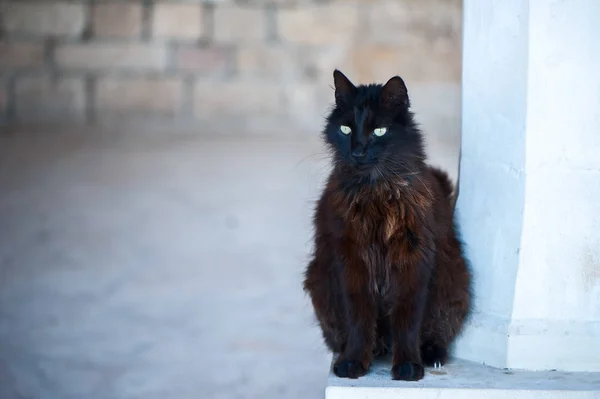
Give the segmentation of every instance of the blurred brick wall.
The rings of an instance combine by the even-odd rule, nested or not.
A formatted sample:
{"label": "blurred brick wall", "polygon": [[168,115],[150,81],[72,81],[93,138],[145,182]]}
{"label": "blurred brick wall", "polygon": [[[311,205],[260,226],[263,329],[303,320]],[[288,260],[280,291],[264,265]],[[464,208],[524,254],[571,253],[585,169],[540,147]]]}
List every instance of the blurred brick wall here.
{"label": "blurred brick wall", "polygon": [[283,120],[293,121],[298,127],[320,124],[326,108],[332,99],[331,76],[333,68],[340,68],[355,82],[383,81],[395,74],[403,76],[411,89],[423,84],[439,84],[458,88],[460,76],[460,40],[462,5],[460,0],[243,0],[236,1],[86,0],[71,1],[30,0],[1,0],[0,8],[0,119],[7,121],[51,121],[101,122],[107,120],[158,120],[192,122],[218,119],[265,123]]}

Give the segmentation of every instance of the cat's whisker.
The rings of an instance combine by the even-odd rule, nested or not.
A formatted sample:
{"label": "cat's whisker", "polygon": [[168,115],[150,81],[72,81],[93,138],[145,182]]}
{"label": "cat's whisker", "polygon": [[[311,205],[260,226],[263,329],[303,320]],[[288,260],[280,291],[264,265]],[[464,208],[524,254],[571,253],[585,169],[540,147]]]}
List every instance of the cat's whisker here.
{"label": "cat's whisker", "polygon": [[406,182],[405,181],[404,177],[411,175],[413,173],[409,174],[401,174],[397,171],[391,168],[387,165],[383,164],[384,165],[381,165],[384,169],[386,173],[386,174],[390,174],[397,178],[402,182]]}
{"label": "cat's whisker", "polygon": [[431,191],[421,178],[419,173],[418,171],[414,171],[410,169],[404,164],[397,161],[393,159],[388,159],[387,161],[392,163],[398,166],[403,167],[413,176],[416,177],[423,186],[428,193],[431,199],[432,198],[433,200],[434,196]]}
{"label": "cat's whisker", "polygon": [[[398,175],[409,176],[415,175],[421,173],[417,170],[415,170],[410,168],[406,165],[392,160],[386,160],[386,163],[390,163],[393,165],[387,165],[388,169],[391,171],[395,171]],[[398,171],[394,166],[396,166],[402,168],[402,171]]]}
{"label": "cat's whisker", "polygon": [[433,193],[430,190],[427,186],[423,181],[419,175],[415,175],[415,176],[421,183],[428,193],[430,197],[430,199],[433,199],[434,197]]}
{"label": "cat's whisker", "polygon": [[294,168],[297,168],[301,163],[310,158],[313,158],[318,156],[317,161],[321,161],[326,160],[329,156],[329,154],[323,152],[319,152],[321,153],[310,154],[300,159],[297,163]]}
{"label": "cat's whisker", "polygon": [[385,176],[383,172],[379,167],[378,165],[374,165],[374,168],[377,173],[377,177],[380,178],[385,178]]}
{"label": "cat's whisker", "polygon": [[385,161],[386,163],[390,163],[396,166],[402,167],[405,170],[409,172],[414,172],[418,173],[418,170],[410,168],[410,165],[406,163],[403,161],[392,158],[386,158]]}

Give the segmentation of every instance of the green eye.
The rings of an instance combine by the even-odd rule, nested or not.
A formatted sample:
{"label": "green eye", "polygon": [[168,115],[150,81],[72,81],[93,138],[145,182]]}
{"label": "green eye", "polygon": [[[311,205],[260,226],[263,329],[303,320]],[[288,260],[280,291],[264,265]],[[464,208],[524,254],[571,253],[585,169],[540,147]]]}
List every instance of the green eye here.
{"label": "green eye", "polygon": [[350,127],[343,125],[341,125],[340,128],[341,132],[346,135],[350,134],[352,130],[351,129]]}
{"label": "green eye", "polygon": [[374,129],[373,133],[377,136],[380,137],[384,135],[386,133],[387,129],[387,128],[383,127],[385,128],[378,128]]}

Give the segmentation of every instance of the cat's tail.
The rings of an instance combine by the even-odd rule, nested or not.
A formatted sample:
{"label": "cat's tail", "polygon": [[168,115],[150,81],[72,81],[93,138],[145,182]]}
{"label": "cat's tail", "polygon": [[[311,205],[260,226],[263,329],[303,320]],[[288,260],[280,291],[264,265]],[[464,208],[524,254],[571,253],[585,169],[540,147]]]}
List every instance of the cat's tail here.
{"label": "cat's tail", "polygon": [[452,203],[454,202],[454,186],[452,182],[447,173],[440,169],[433,167],[429,167],[433,175],[438,182],[443,193],[446,198]]}

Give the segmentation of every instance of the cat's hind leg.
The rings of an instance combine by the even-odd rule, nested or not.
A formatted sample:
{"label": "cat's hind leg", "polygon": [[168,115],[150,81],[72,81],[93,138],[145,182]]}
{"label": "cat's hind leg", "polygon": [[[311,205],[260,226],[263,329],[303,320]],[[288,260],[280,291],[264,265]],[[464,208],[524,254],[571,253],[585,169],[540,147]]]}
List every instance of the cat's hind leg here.
{"label": "cat's hind leg", "polygon": [[310,296],[315,313],[321,329],[325,344],[333,353],[342,353],[346,347],[347,335],[344,328],[345,322],[343,318],[344,312],[341,301],[339,283],[333,274],[332,265],[327,263],[328,259],[323,259],[315,258],[308,266],[305,276],[304,285],[304,289]]}
{"label": "cat's hind leg", "polygon": [[439,266],[430,289],[427,307],[424,316],[421,332],[421,355],[423,362],[426,366],[435,367],[442,366],[448,361],[450,348],[457,336],[461,331],[470,310],[470,278],[464,260],[457,256],[455,260]]}

